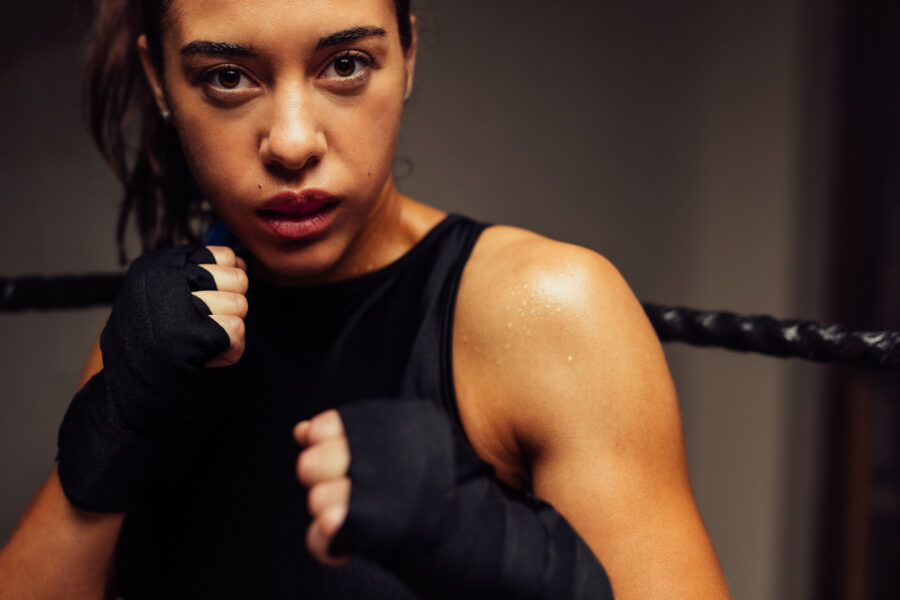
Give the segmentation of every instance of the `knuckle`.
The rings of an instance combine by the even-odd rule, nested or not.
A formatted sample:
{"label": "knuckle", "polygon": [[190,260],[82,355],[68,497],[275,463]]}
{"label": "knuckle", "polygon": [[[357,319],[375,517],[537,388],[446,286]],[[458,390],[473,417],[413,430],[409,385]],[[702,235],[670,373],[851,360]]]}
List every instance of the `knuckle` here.
{"label": "knuckle", "polygon": [[343,524],[347,510],[340,506],[333,506],[323,512],[321,517],[323,533],[330,539],[336,534]]}
{"label": "knuckle", "polygon": [[315,441],[321,440],[326,432],[326,428],[327,422],[325,418],[325,413],[320,413],[312,418],[310,421],[309,432],[309,439]]}
{"label": "knuckle", "polygon": [[245,317],[249,309],[248,302],[245,296],[238,294],[234,294],[233,297],[234,308],[236,314],[242,317]]}
{"label": "knuckle", "polygon": [[240,336],[236,339],[231,339],[231,345],[229,349],[229,353],[234,354],[239,358],[243,354],[245,347],[245,340],[243,336]]}
{"label": "knuckle", "polygon": [[326,504],[326,500],[324,493],[323,486],[320,484],[314,486],[309,490],[307,502],[309,513],[314,516],[318,515],[322,511]]}
{"label": "knuckle", "polygon": [[322,441],[324,436],[325,430],[324,424],[321,418],[317,418],[312,419],[310,427],[309,435],[309,439],[315,443],[318,443]]}
{"label": "knuckle", "polygon": [[218,315],[220,321],[231,339],[232,344],[244,336],[244,325],[243,321],[240,317],[233,315]]}
{"label": "knuckle", "polygon": [[249,287],[249,279],[247,273],[243,270],[237,267],[234,274],[235,280],[235,284],[241,294],[245,294]]}
{"label": "knuckle", "polygon": [[310,450],[305,450],[298,458],[298,476],[302,484],[309,486],[315,482],[314,476],[318,461],[314,453]]}
{"label": "knuckle", "polygon": [[344,436],[345,434],[342,418],[337,410],[331,409],[329,412],[329,417],[331,420],[333,429],[336,436]]}
{"label": "knuckle", "polygon": [[[224,246],[209,247],[216,259],[216,263],[220,265],[234,265],[236,258],[235,252],[230,247]],[[215,247],[215,251],[211,249]]]}

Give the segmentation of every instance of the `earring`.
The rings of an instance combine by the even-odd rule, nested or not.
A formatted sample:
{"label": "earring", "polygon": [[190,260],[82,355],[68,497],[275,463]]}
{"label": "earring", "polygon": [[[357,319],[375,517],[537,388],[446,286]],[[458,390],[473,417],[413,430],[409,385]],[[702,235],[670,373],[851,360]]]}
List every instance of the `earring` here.
{"label": "earring", "polygon": [[162,108],[161,107],[160,112],[161,117],[166,124],[170,123],[171,119],[171,111],[167,108]]}

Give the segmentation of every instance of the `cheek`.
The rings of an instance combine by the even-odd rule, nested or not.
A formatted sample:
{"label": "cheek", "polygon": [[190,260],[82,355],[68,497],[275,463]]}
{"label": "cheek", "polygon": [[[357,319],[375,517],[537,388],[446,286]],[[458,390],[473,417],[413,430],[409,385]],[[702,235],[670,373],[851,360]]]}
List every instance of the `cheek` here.
{"label": "cheek", "polygon": [[212,202],[229,199],[230,192],[241,188],[245,185],[242,181],[248,175],[247,160],[254,157],[248,155],[248,149],[252,149],[252,140],[245,134],[244,129],[236,122],[222,123],[207,116],[192,115],[188,114],[182,117],[179,124],[179,135],[187,161],[197,183],[205,197]]}
{"label": "cheek", "polygon": [[390,172],[392,166],[402,113],[402,97],[397,95],[395,89],[389,88],[378,94],[373,93],[364,101],[350,110],[346,110],[343,119],[334,121],[341,124],[339,129],[331,129],[333,133],[329,141],[329,151],[333,153],[333,159],[339,160],[352,174],[371,180],[373,185],[380,185]]}

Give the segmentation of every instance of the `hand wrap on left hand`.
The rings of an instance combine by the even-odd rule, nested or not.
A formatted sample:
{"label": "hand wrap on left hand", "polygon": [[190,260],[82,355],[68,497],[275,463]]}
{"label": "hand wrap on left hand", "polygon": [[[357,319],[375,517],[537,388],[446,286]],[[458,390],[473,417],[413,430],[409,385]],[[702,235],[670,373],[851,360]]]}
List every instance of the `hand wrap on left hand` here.
{"label": "hand wrap on left hand", "polygon": [[351,491],[348,516],[329,549],[332,555],[357,554],[382,564],[427,598],[524,598],[546,600],[561,598],[607,599],[613,597],[605,569],[573,528],[549,504],[500,484],[492,475],[492,468],[478,458],[442,412],[429,402],[420,400],[370,400],[339,408],[350,450]]}

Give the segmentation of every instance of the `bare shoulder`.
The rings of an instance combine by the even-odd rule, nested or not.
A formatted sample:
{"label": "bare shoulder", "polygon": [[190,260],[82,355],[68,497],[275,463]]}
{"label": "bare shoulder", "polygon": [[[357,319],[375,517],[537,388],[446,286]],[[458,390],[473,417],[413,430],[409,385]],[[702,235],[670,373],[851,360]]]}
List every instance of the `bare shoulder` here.
{"label": "bare shoulder", "polygon": [[585,248],[552,240],[522,229],[494,226],[484,232],[465,271],[459,293],[455,324],[454,365],[460,410],[468,433],[487,448],[492,442],[507,463],[527,464],[534,461],[536,453],[553,453],[556,444],[621,444],[623,432],[663,419],[660,427],[672,430],[672,443],[680,443],[680,424],[672,385],[659,342],[642,308],[619,271],[605,257]]}
{"label": "bare shoulder", "polygon": [[[588,310],[593,314],[596,308],[601,307],[618,318],[644,315],[637,304],[632,301],[633,295],[618,270],[602,255],[583,247],[553,240],[529,231],[513,227],[493,226],[484,232],[475,249],[464,274],[464,292],[485,303],[479,305],[487,312],[500,308],[525,317],[529,320],[559,321],[562,316],[570,317],[573,310]],[[491,318],[495,315],[476,310],[469,316]],[[517,297],[517,307],[507,300]],[[498,292],[506,292],[502,298]]]}

